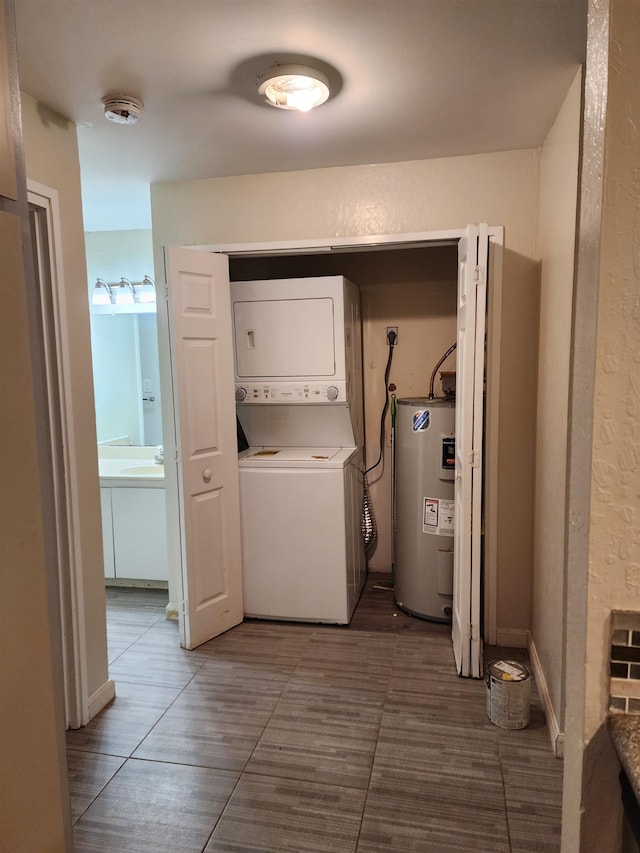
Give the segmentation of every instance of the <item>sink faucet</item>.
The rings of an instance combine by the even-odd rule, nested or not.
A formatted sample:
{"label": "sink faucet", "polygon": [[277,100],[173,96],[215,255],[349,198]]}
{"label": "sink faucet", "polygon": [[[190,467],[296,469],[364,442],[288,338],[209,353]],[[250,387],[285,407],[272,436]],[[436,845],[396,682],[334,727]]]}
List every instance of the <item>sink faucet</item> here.
{"label": "sink faucet", "polygon": [[154,462],[157,464],[164,464],[164,458],[163,445],[157,445],[154,457]]}

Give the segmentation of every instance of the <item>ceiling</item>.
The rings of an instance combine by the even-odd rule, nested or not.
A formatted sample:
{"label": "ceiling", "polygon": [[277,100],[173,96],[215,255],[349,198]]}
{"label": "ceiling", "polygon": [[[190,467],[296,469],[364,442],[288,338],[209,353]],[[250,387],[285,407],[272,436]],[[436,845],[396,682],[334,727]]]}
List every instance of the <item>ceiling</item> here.
{"label": "ceiling", "polygon": [[[586,59],[586,0],[21,0],[15,4],[21,90],[77,124],[86,230],[150,228],[149,183],[369,163],[392,162],[541,146],[578,67]],[[254,78],[273,60],[312,59],[328,74],[337,93],[323,106],[304,114],[275,109],[259,101]],[[133,95],[145,103],[143,119],[135,126],[114,125],[104,118],[101,98],[111,93]]]}

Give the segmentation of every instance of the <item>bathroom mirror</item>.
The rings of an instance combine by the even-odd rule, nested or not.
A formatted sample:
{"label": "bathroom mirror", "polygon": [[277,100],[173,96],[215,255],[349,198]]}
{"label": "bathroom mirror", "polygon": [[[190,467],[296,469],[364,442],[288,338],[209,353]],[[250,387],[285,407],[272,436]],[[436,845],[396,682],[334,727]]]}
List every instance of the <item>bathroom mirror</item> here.
{"label": "bathroom mirror", "polygon": [[157,315],[153,313],[139,314],[91,314],[91,337],[97,436],[98,444],[162,445],[161,398],[158,356]]}
{"label": "bathroom mirror", "polygon": [[97,307],[91,303],[96,279],[111,283],[120,281],[123,276],[131,282],[141,282],[145,276],[154,277],[152,235],[149,229],[125,231],[85,232],[88,296],[89,303],[97,437],[99,445],[111,444],[156,446],[162,444],[161,397],[158,348],[157,315],[153,309],[148,313],[128,313],[119,306]]}

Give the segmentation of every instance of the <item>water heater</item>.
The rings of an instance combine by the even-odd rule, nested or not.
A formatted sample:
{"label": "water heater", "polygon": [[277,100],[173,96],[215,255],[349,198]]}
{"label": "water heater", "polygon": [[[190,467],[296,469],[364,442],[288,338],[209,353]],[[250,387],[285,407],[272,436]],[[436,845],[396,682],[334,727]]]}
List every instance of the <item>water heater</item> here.
{"label": "water heater", "polygon": [[435,621],[450,622],[453,596],[454,489],[455,467],[455,401],[443,398],[407,398],[398,400],[395,435],[396,459],[396,528],[394,592],[397,606],[414,615]]}

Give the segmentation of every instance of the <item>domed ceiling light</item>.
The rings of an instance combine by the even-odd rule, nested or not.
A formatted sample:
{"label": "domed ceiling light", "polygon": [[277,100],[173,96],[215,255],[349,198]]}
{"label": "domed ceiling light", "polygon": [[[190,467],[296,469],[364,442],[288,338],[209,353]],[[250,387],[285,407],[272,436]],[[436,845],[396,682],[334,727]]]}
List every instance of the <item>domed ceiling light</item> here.
{"label": "domed ceiling light", "polygon": [[105,96],[102,100],[105,118],[115,123],[127,125],[132,125],[138,122],[142,116],[144,105],[141,100],[129,96],[119,95]]}
{"label": "domed ceiling light", "polygon": [[276,64],[259,75],[257,79],[259,93],[270,105],[283,109],[307,112],[327,101],[330,95],[329,80],[327,76],[318,70],[308,66],[295,64]]}

